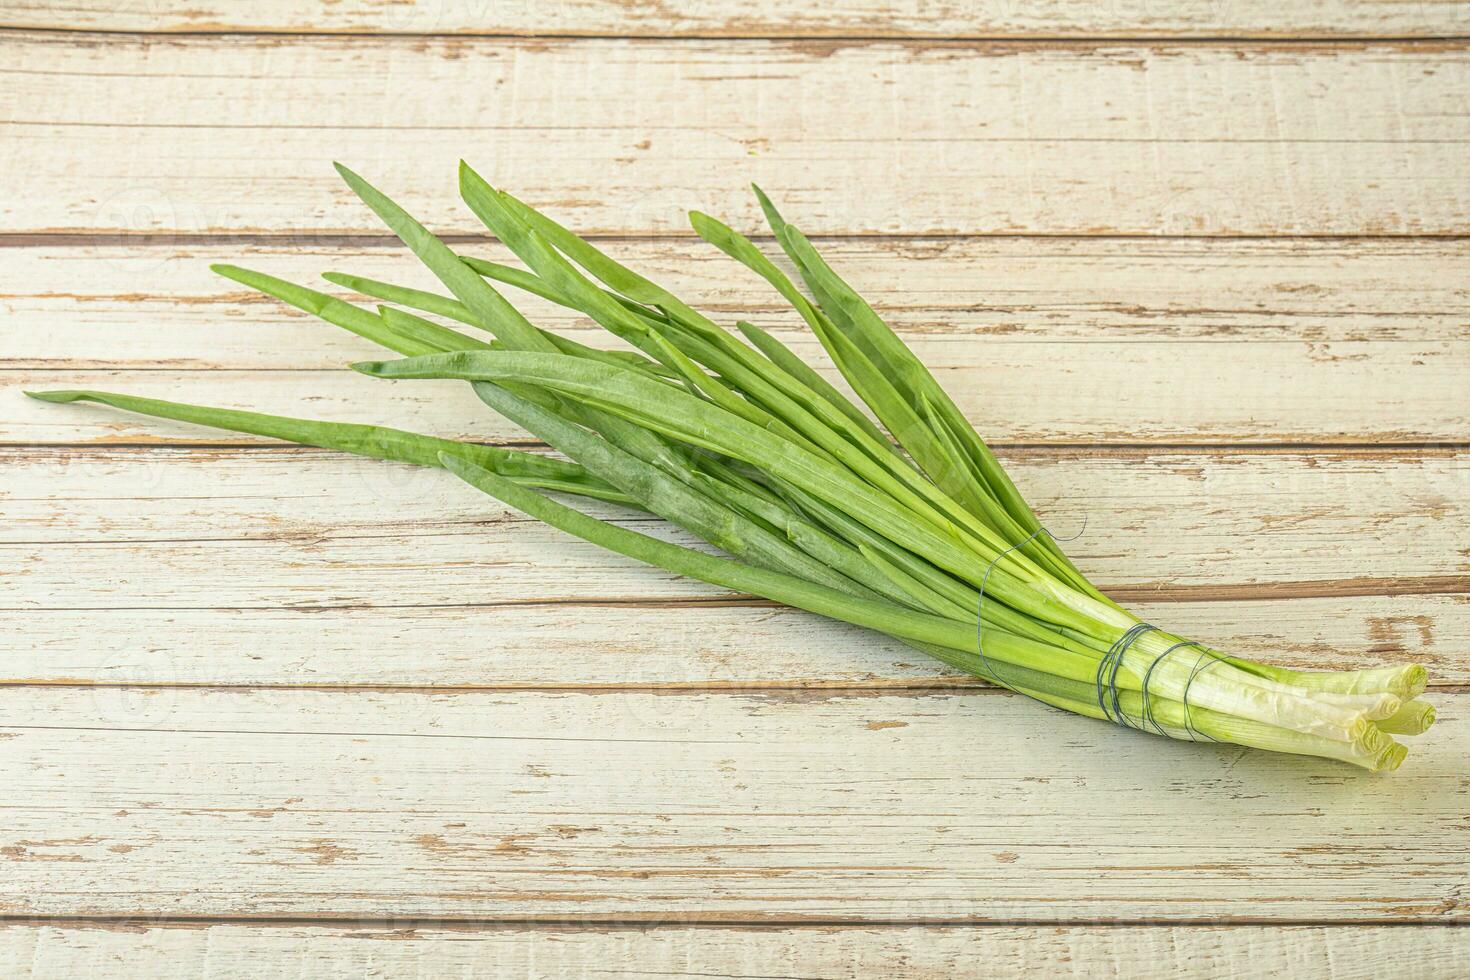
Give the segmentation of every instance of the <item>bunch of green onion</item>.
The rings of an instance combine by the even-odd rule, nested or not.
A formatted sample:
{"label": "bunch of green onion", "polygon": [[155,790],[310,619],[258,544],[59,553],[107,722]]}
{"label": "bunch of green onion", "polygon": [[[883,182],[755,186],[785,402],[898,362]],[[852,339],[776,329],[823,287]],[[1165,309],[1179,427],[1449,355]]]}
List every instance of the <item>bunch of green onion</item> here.
{"label": "bunch of green onion", "polygon": [[[691,214],[694,231],[775,288],[813,332],[867,412],[770,334],[743,321],[735,335],[461,164],[460,187],[465,203],[526,266],[524,270],[457,254],[392,201],[351,171],[338,167],[346,182],[440,280],[450,296],[332,272],[325,279],[385,302],[373,311],[262,273],[225,265],[215,270],[402,355],[402,359],[359,363],[353,369],[381,379],[449,378],[467,381],[482,401],[562,454],[560,458],[380,427],[304,420],[90,391],[33,393],[49,402],[93,401],[144,414],[443,469],[512,507],[594,544],[693,578],[887,633],[943,662],[1060,709],[1179,739],[1222,742],[1342,760],[1372,770],[1397,768],[1407,751],[1393,736],[1422,733],[1433,721],[1422,665],[1335,672],[1301,672],[1243,660],[1140,623],[1091,584],[1046,532],[990,450],[915,355],[757,189],[772,232],[811,298],[747,238],[706,214]],[[593,349],[528,322],[492,283],[527,291],[587,316],[627,344],[619,350]],[[714,547],[691,549],[607,523],[545,494],[591,497],[657,515]]]}

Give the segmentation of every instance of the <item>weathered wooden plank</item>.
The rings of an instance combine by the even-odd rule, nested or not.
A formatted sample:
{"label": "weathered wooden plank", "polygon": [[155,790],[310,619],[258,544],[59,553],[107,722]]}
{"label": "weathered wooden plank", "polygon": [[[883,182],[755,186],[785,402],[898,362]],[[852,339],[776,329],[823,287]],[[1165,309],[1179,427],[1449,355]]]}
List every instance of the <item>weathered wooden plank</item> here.
{"label": "weathered wooden plank", "polygon": [[1371,926],[1028,926],[879,928],[854,926],[740,928],[669,925],[650,928],[517,927],[471,928],[389,922],[356,926],[156,925],[144,922],[122,925],[15,925],[0,927],[0,968],[17,980],[62,976],[112,976],[124,962],[129,973],[163,979],[207,976],[214,980],[253,980],[258,976],[286,974],[306,980],[341,976],[590,977],[617,963],[620,977],[677,978],[798,976],[832,978],[1027,977],[1037,975],[1084,978],[1109,975],[1209,978],[1267,972],[1336,980],[1453,975],[1466,956],[1470,933],[1462,929]]}
{"label": "weathered wooden plank", "polygon": [[682,227],[682,210],[693,205],[750,225],[758,213],[745,185],[755,179],[776,195],[806,230],[819,233],[1456,234],[1470,230],[1467,58],[1460,42],[1361,46],[970,44],[815,41],[688,42],[597,40],[117,37],[21,32],[0,37],[0,140],[13,184],[0,206],[4,231],[266,232],[285,235],[378,229],[327,166],[333,158],[351,163],[443,231],[473,231],[473,220],[452,196],[455,162],[463,156],[537,205],[551,206],[583,232],[662,233]]}
{"label": "weathered wooden plank", "polygon": [[553,4],[531,2],[416,2],[385,4],[368,0],[329,0],[319,3],[261,0],[246,4],[204,0],[11,0],[0,14],[0,27],[163,32],[428,33],[548,34],[675,37],[889,37],[914,38],[993,37],[1054,38],[1115,36],[1208,37],[1441,37],[1470,31],[1470,15],[1454,0],[1423,0],[1408,4],[1387,0],[1335,1],[1304,4],[1269,3],[1264,0],[1235,0],[1227,4],[1196,0],[1161,4],[1137,1],[1101,4],[1077,0],[1046,0],[1040,3],[843,0],[817,8],[788,4],[754,4],[725,0],[693,0],[676,5],[635,4],[613,0],[562,0]]}
{"label": "weathered wooden plank", "polygon": [[[726,692],[777,688],[884,689],[974,686],[981,682],[948,669],[889,638],[784,607],[632,597],[567,596],[557,601],[491,596],[486,602],[454,606],[273,608],[20,609],[3,612],[14,641],[0,644],[4,657],[0,683],[540,689],[577,688],[713,689]],[[1470,598],[1462,594],[1385,597],[1148,600],[1129,596],[1127,606],[1148,620],[1246,657],[1303,669],[1347,669],[1393,662],[1424,662],[1435,686],[1470,684]],[[563,656],[549,645],[552,636],[576,643],[576,656]],[[249,603],[249,588],[243,587],[233,601]]]}
{"label": "weathered wooden plank", "polygon": [[[1462,390],[1470,369],[1470,295],[1459,285],[1470,270],[1470,247],[1464,242],[1003,241],[852,241],[835,243],[833,258],[909,338],[990,438],[999,441],[1373,441],[1458,440],[1470,422]],[[181,246],[177,248],[15,248],[0,253],[17,286],[3,300],[14,333],[1,383],[8,387],[112,386],[178,399],[381,422],[482,438],[507,438],[514,432],[450,385],[398,385],[389,399],[367,379],[318,371],[372,355],[376,348],[209,274],[208,262],[235,258],[305,282],[329,267],[431,286],[412,261],[393,248]],[[818,347],[753,279],[711,249],[684,242],[631,242],[612,249],[723,319],[747,316],[777,331],[807,355],[823,359]],[[15,400],[0,426],[0,440],[15,442],[220,439],[259,442],[92,411],[65,410]],[[525,304],[535,319],[596,343],[604,336],[542,301]],[[149,374],[94,370],[147,367]],[[221,368],[232,373],[197,375],[190,371]]]}
{"label": "weathered wooden plank", "polygon": [[173,915],[648,919],[949,921],[1242,919],[1332,922],[1463,921],[1470,857],[1462,846],[1470,791],[1462,763],[1470,742],[1463,695],[1440,694],[1441,718],[1399,772],[1381,779],[1326,761],[1158,739],[989,692],[813,698],[798,695],[497,693],[488,694],[12,688],[0,690],[0,761],[8,775],[0,822],[0,910],[9,915]]}
{"label": "weathered wooden plank", "polygon": [[[23,449],[3,453],[0,603],[17,628],[4,672],[6,679],[158,682],[475,685],[908,683],[954,677],[895,643],[789,610],[708,605],[720,592],[608,554],[515,514],[438,472],[307,450],[281,452]],[[1250,656],[1308,667],[1339,667],[1399,659],[1427,662],[1442,683],[1470,678],[1470,591],[1461,513],[1470,472],[1465,453],[1135,453],[1098,456],[1082,451],[1031,450],[1005,453],[1008,469],[1057,529],[1087,528],[1067,549],[1093,578],[1159,622]],[[575,635],[588,655],[568,660],[546,655],[545,637]],[[616,508],[589,505],[597,512],[647,530],[657,526]]]}
{"label": "weathered wooden plank", "polygon": [[[1172,239],[886,238],[822,239],[823,254],[903,333],[966,336],[983,352],[990,338],[1042,341],[1159,341],[1237,345],[1266,340],[1329,344],[1366,341],[1423,343],[1470,341],[1470,240],[1458,239]],[[335,270],[444,291],[396,241],[213,245],[181,241],[172,245],[32,245],[0,250],[6,280],[0,303],[8,325],[4,363],[11,368],[333,368],[362,353],[362,344],[330,328],[312,326],[289,308],[209,272],[210,263],[239,263],[361,302],[370,301],[317,279],[322,271]],[[666,239],[605,242],[610,253],[724,322],[745,318],[774,331],[793,328],[796,316],[765,284],[704,243]],[[583,318],[516,290],[509,293],[537,323],[587,339],[600,335]],[[512,259],[497,243],[461,245],[465,251],[502,261]]]}
{"label": "weathered wooden plank", "polygon": [[[1284,443],[1405,445],[1460,442],[1470,426],[1470,403],[1463,394],[1470,367],[1470,341],[1258,341],[1230,344],[1024,338],[919,335],[910,344],[982,435],[992,442],[1107,445]],[[450,381],[382,382],[345,370],[347,362],[382,357],[383,351],[365,342],[345,337],[341,370],[176,370],[0,369],[0,392],[7,409],[0,421],[0,442],[16,444],[92,443],[261,444],[267,440],[143,418],[93,406],[63,407],[22,398],[23,389],[94,388],[186,402],[325,419],[387,425],[448,437],[494,441],[523,440],[526,434],[480,404],[466,384]],[[798,354],[838,380],[811,334],[779,334]],[[302,344],[311,344],[324,328],[302,321]]]}
{"label": "weathered wooden plank", "polygon": [[[581,588],[609,595],[609,569],[633,565],[514,513],[442,472],[301,449],[277,453],[6,450],[5,549],[18,558],[6,607],[218,606],[239,595],[239,575],[260,576],[252,605],[376,603],[393,594],[400,603],[487,602],[497,582],[521,598],[556,598]],[[1446,451],[1410,455],[1141,453],[1094,456],[1078,451],[1053,455],[1039,450],[1007,456],[1016,480],[1060,534],[1087,527],[1067,548],[1095,579],[1139,593],[1185,588],[1299,591],[1315,580],[1325,595],[1365,591],[1350,586],[1463,576],[1467,456]],[[672,597],[708,593],[651,570],[627,581],[615,594]],[[609,505],[590,505],[603,515],[644,528],[663,522]]]}

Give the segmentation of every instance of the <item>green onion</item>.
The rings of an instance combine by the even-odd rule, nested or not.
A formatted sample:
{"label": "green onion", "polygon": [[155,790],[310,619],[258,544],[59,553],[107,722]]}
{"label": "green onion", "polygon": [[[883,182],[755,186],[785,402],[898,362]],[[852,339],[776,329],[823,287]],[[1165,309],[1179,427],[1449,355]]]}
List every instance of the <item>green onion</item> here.
{"label": "green onion", "polygon": [[[327,280],[383,303],[374,311],[263,273],[224,265],[215,270],[402,356],[352,365],[373,378],[455,378],[470,383],[482,401],[568,458],[562,459],[380,427],[305,420],[90,391],[30,393],[52,402],[89,401],[148,415],[447,470],[482,492],[585,541],[680,574],[886,633],[951,666],[1063,710],[1176,739],[1223,742],[1344,761],[1372,770],[1397,768],[1408,750],[1392,736],[1424,733],[1435,719],[1419,664],[1315,674],[1247,661],[1143,623],[1097,590],[1046,531],[991,451],[917,357],[758,188],[760,207],[810,297],[746,237],[704,214],[691,214],[694,231],[769,284],[812,331],[858,399],[851,399],[768,333],[742,321],[730,331],[461,165],[460,190],[470,209],[528,266],[525,270],[455,253],[398,205],[347,168],[338,168],[347,183],[442,283],[448,295],[344,273],[325,273]],[[634,349],[602,350],[557,335],[532,324],[492,283],[519,289],[584,315]],[[583,513],[546,493],[610,501],[662,518],[717,549],[715,554],[646,536]],[[440,320],[476,328],[467,334]]]}

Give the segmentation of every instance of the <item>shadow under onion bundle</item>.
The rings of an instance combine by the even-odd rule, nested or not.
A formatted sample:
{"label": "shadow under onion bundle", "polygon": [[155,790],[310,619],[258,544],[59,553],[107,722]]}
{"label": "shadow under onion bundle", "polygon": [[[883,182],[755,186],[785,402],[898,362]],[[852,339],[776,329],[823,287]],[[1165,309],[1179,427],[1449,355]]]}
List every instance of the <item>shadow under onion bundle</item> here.
{"label": "shadow under onion bundle", "polygon": [[[769,334],[749,323],[737,324],[744,341],[535,210],[490,185],[463,163],[459,182],[465,203],[530,271],[458,255],[398,206],[345,167],[342,177],[442,282],[450,296],[330,272],[327,280],[385,302],[372,311],[261,273],[225,265],[215,270],[404,356],[352,366],[380,379],[449,378],[468,381],[481,400],[567,457],[558,458],[372,426],[312,421],[91,391],[31,393],[54,402],[93,401],[144,414],[443,469],[510,506],[605,548],[691,577],[887,633],[952,666],[1064,710],[1177,739],[1215,741],[1337,759],[1373,770],[1397,768],[1407,751],[1393,736],[1423,733],[1434,720],[1420,664],[1336,672],[1300,672],[1240,659],[1143,623],[1093,587],[1041,525],[986,445],[914,354],[757,190],[776,240],[803,280],[811,300],[749,240],[708,215],[691,214],[695,232],[769,283],[802,317],[872,417]],[[491,283],[514,286],[586,315],[633,348],[615,351],[592,348],[540,329],[519,313]],[[596,498],[655,514],[714,546],[723,555],[682,547],[599,520],[545,495],[545,491]],[[494,337],[452,329],[444,320],[466,324]]]}

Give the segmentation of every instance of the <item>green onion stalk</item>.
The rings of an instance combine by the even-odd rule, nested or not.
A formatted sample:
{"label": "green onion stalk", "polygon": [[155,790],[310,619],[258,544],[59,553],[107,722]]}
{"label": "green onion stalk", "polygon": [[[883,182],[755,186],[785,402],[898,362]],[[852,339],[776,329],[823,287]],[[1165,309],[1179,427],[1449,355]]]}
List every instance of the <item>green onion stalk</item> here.
{"label": "green onion stalk", "polygon": [[[95,402],[138,413],[442,469],[513,508],[609,550],[694,578],[886,633],[957,669],[1060,709],[1175,739],[1221,742],[1336,759],[1372,770],[1397,768],[1407,750],[1394,736],[1423,733],[1433,721],[1420,664],[1331,672],[1301,672],[1245,660],[1144,623],[1096,589],[1040,523],[993,453],[919,359],[757,188],[760,206],[800,285],[746,237],[706,214],[691,214],[694,232],[774,288],[814,334],[857,399],[850,398],[768,332],[743,321],[733,333],[461,164],[460,189],[465,203],[525,268],[459,255],[363,178],[338,166],[348,185],[438,278],[445,292],[425,291],[345,273],[326,272],[325,279],[378,302],[363,306],[263,273],[223,264],[214,270],[401,355],[352,365],[358,372],[384,379],[452,378],[468,382],[482,402],[562,454],[556,457],[381,427],[305,420],[91,391],[35,392],[42,400]],[[506,287],[533,294],[587,316],[624,343],[617,351],[587,346],[533,325],[504,295]],[[714,547],[698,550],[638,533],[577,510],[549,494],[595,499],[659,516]]]}

